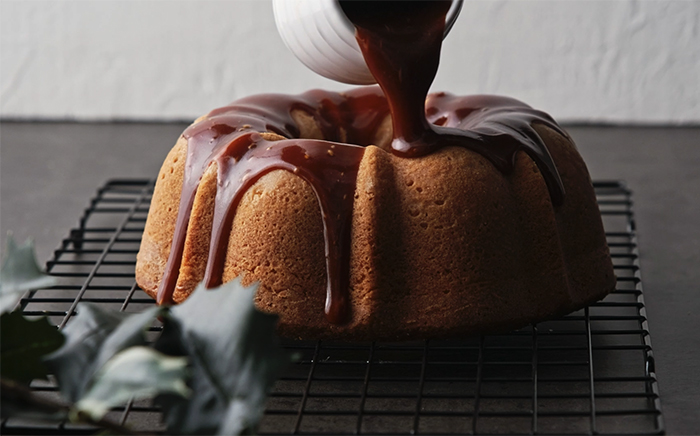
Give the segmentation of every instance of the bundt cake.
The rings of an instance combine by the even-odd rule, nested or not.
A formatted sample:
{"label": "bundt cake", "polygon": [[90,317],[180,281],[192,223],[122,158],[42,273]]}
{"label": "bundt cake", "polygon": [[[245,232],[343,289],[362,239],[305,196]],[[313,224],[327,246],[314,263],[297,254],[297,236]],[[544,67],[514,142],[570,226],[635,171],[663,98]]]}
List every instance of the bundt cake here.
{"label": "bundt cake", "polygon": [[[417,159],[392,154],[392,132],[385,100],[378,88],[359,88],[343,95],[315,90],[299,96],[265,95],[243,99],[226,108],[217,109],[187,129],[165,160],[156,184],[136,268],[138,285],[161,303],[182,302],[204,278],[211,287],[241,275],[245,283],[260,281],[256,302],[261,310],[280,314],[279,329],[285,335],[310,338],[391,339],[444,336],[507,329],[572,311],[603,297],[616,283],[589,174],[572,141],[545,116],[511,99],[481,96],[463,98],[439,93],[428,97],[427,108],[432,123],[476,131],[507,117],[525,120],[520,127],[533,127],[515,135],[524,142],[541,138],[557,167],[566,196],[555,206],[540,168],[530,156],[537,153],[517,150],[513,169],[506,175],[479,153],[463,147],[446,147]],[[326,252],[330,269],[336,271],[335,295],[327,296]],[[323,312],[328,303],[345,311],[329,321]],[[332,223],[324,227],[323,213]]]}
{"label": "bundt cake", "polygon": [[605,296],[616,283],[596,200],[588,172],[570,137],[547,115],[511,98],[490,96],[460,97],[444,93],[426,95],[436,71],[446,8],[433,15],[420,10],[441,2],[410,2],[413,16],[422,16],[421,26],[408,21],[411,34],[397,38],[383,20],[379,27],[348,10],[367,63],[380,85],[338,93],[315,90],[296,96],[270,94],[247,97],[203,116],[185,131],[166,158],[156,183],[137,261],[136,278],[142,289],[162,304],[183,302],[201,280],[210,288],[240,276],[244,284],[260,282],[255,302],[259,309],[279,315],[279,333],[296,338],[363,340],[395,340],[441,337],[502,331],[571,312]]}

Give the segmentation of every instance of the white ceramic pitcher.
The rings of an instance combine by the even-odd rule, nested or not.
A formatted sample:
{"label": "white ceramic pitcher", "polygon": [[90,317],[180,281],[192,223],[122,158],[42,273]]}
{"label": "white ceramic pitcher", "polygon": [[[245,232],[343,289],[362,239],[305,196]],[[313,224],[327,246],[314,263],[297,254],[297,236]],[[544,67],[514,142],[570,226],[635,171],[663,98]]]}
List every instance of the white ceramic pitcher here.
{"label": "white ceramic pitcher", "polygon": [[[284,42],[300,61],[316,73],[333,80],[351,84],[366,85],[376,83],[365,63],[362,54],[355,38],[355,29],[342,10],[337,0],[273,0],[273,8],[277,28]],[[463,0],[453,0],[446,17],[445,37],[459,15]]]}

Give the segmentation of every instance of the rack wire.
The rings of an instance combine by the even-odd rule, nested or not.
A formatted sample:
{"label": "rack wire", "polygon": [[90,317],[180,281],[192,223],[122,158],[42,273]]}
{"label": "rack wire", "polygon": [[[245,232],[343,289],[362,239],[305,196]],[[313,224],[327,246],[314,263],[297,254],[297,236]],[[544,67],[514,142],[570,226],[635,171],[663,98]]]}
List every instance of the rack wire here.
{"label": "rack wire", "polygon": [[[507,334],[457,340],[437,340],[402,343],[285,342],[284,346],[302,355],[277,382],[270,394],[265,415],[259,430],[261,434],[664,434],[664,428],[650,337],[644,305],[631,193],[621,181],[603,181],[594,183],[618,280],[617,289],[602,301],[557,320],[543,322]],[[135,284],[133,271],[152,192],[152,180],[111,180],[99,189],[84,212],[78,226],[62,242],[46,265],[49,273],[60,278],[60,285],[28,293],[19,305],[26,316],[45,316],[62,329],[75,313],[77,303],[85,300],[126,312],[139,312],[155,303]],[[111,411],[108,417],[141,432],[159,433],[164,430],[159,411],[148,402],[139,401]],[[36,422],[11,418],[0,423],[2,434],[94,434],[95,428],[62,422]],[[34,381],[31,388],[40,395],[58,396],[54,382]]]}

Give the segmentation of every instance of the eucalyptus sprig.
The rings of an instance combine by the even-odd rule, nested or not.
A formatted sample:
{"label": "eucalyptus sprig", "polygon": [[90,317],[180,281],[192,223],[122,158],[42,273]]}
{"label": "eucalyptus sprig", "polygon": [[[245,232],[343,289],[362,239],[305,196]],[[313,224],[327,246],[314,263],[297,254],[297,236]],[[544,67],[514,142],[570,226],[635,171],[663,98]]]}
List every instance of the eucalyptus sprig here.
{"label": "eucalyptus sprig", "polygon": [[[128,433],[129,429],[104,419],[108,410],[132,400],[152,398],[161,406],[168,434],[248,434],[254,432],[263,414],[266,395],[283,368],[290,362],[290,355],[280,347],[275,332],[276,316],[259,312],[252,303],[258,285],[244,287],[237,279],[216,289],[206,290],[200,285],[189,299],[175,307],[154,307],[137,314],[110,311],[92,303],[78,303],[75,316],[61,332],[44,319],[28,320],[19,311],[2,313],[2,417],[21,416],[37,419],[68,419],[104,427],[118,433]],[[2,268],[2,298],[32,289],[53,285],[54,280],[39,270],[30,244],[19,248],[8,238],[7,258]],[[34,395],[26,386],[33,378],[46,378],[48,370],[54,375],[65,402],[56,402]],[[158,318],[163,324],[162,332],[153,343],[146,335]]]}

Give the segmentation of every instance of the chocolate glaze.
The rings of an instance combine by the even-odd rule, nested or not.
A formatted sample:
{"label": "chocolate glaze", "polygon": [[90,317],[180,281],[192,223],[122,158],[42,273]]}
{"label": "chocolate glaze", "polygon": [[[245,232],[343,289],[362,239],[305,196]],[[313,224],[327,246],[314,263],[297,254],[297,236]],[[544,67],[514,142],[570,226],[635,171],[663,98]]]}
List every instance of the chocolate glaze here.
{"label": "chocolate glaze", "polygon": [[528,153],[538,166],[545,179],[554,203],[559,205],[563,200],[563,187],[554,163],[543,142],[531,125],[539,121],[564,134],[549,116],[513,99],[481,96],[482,108],[489,108],[481,117],[475,115],[468,125],[449,123],[439,127],[431,124],[443,117],[460,120],[473,111],[459,99],[440,94],[435,99],[445,99],[446,111],[436,107],[428,108],[426,119],[426,96],[437,72],[445,25],[445,18],[452,1],[368,1],[346,0],[339,2],[342,9],[356,28],[356,38],[369,69],[386,95],[391,112],[394,135],[392,146],[395,155],[407,157],[416,157],[431,153],[440,148],[448,146],[466,147],[483,155],[503,172],[508,173],[513,170],[516,152],[521,149]]}
{"label": "chocolate glaze", "polygon": [[[182,192],[171,250],[157,294],[158,304],[171,304],[181,264],[189,220],[199,183],[210,164],[217,163],[217,188],[208,261],[204,280],[207,288],[221,285],[230,231],[238,204],[246,191],[265,174],[277,169],[291,171],[310,184],[319,202],[324,228],[327,281],[326,317],[332,324],[342,324],[349,319],[348,293],[351,222],[357,175],[364,151],[383,120],[391,114],[394,134],[391,146],[393,154],[407,159],[422,156],[448,146],[465,147],[483,155],[505,174],[513,170],[517,151],[523,150],[535,161],[546,182],[554,205],[562,204],[564,191],[554,163],[533,125],[541,124],[566,135],[549,116],[514,99],[492,96],[458,97],[444,93],[426,95],[436,73],[448,2],[419,1],[385,2],[341,1],[341,6],[356,27],[356,35],[368,65],[381,87],[358,88],[343,94],[316,90],[296,96],[270,94],[248,97],[211,112],[201,121],[188,128],[183,134],[187,141],[187,154]],[[302,110],[312,116],[324,135],[325,140],[302,139],[291,112]],[[277,141],[264,139],[260,132],[273,132],[285,138]]]}
{"label": "chocolate glaze", "polygon": [[[324,227],[327,280],[326,314],[330,322],[343,323],[347,316],[347,291],[349,276],[349,257],[350,225],[357,173],[366,146],[389,110],[380,92],[375,89],[360,89],[345,95],[317,90],[297,96],[277,95],[260,95],[241,99],[231,105],[211,111],[204,120],[188,128],[183,134],[188,141],[183,188],[171,251],[159,289],[157,299],[159,304],[171,303],[181,263],[188,223],[199,182],[209,166],[215,162],[217,166],[217,187],[208,260],[204,280],[206,288],[221,285],[230,231],[236,209],[243,195],[256,181],[272,170],[281,169],[293,172],[311,185],[319,201]],[[291,115],[296,109],[311,114],[327,140],[298,139],[299,129]],[[287,139],[267,141],[258,132],[273,132]],[[335,142],[344,138],[359,145]]]}

